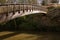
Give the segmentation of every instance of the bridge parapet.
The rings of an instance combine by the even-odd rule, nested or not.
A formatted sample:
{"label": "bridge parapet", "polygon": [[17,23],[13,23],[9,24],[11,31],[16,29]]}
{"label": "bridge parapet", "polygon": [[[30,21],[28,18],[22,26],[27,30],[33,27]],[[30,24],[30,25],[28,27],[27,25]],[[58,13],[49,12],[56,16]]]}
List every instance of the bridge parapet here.
{"label": "bridge parapet", "polygon": [[47,9],[41,6],[37,5],[33,4],[35,5],[27,4],[8,4],[10,5],[7,4],[5,5],[0,6],[0,14],[3,13],[12,12],[12,11],[25,10],[32,10],[30,9],[35,10],[39,10],[46,11]]}

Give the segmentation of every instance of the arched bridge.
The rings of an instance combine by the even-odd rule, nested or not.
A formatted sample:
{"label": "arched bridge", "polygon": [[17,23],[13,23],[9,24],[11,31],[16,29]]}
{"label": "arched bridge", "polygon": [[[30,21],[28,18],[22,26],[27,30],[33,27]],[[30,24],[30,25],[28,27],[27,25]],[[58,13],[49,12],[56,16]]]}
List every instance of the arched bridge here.
{"label": "arched bridge", "polygon": [[8,21],[13,19],[19,17],[32,14],[39,13],[45,13],[46,14],[47,13],[47,9],[41,6],[37,5],[33,4],[35,5],[27,4],[3,4],[5,5],[0,5],[0,23]]}

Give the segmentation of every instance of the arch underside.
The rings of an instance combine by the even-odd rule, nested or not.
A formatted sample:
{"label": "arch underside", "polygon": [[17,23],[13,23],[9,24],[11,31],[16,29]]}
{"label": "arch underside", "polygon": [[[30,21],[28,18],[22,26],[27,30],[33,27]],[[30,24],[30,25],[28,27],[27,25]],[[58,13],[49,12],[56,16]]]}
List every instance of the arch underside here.
{"label": "arch underside", "polygon": [[0,23],[6,22],[14,19],[20,17],[33,14],[44,13],[44,14],[48,13],[43,11],[37,10],[35,10],[31,11],[33,10],[28,10],[28,13],[26,10],[23,14],[23,11],[20,11],[20,14],[17,10],[17,12],[14,13],[16,14],[10,13],[9,12],[7,17],[6,14],[3,14],[0,19]]}
{"label": "arch underside", "polygon": [[17,17],[21,17],[27,15],[35,14],[38,13],[42,13],[46,14],[47,12],[36,10],[32,11],[32,9],[30,13],[30,11],[26,12],[25,10],[24,14],[21,10],[22,13],[20,13],[16,12],[15,15],[12,16],[12,20],[13,19]]}

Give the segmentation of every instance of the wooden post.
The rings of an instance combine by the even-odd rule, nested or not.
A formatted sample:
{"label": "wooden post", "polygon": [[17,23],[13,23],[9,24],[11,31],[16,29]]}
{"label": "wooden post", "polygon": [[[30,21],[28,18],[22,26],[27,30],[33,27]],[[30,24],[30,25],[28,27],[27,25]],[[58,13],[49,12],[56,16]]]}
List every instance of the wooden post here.
{"label": "wooden post", "polygon": [[6,18],[6,22],[8,19],[8,15],[9,17],[8,13],[9,15],[9,5],[8,3],[7,8]]}
{"label": "wooden post", "polygon": [[18,13],[20,14],[20,4],[19,7]]}
{"label": "wooden post", "polygon": [[24,3],[23,5],[23,14],[24,12]]}
{"label": "wooden post", "polygon": [[15,3],[13,6],[13,16],[15,13]]}
{"label": "wooden post", "polygon": [[32,12],[33,10],[33,4],[32,6]]}
{"label": "wooden post", "polygon": [[28,6],[26,6],[26,10],[28,13]]}
{"label": "wooden post", "polygon": [[6,18],[8,15],[9,9],[9,5],[7,5],[7,9]]}

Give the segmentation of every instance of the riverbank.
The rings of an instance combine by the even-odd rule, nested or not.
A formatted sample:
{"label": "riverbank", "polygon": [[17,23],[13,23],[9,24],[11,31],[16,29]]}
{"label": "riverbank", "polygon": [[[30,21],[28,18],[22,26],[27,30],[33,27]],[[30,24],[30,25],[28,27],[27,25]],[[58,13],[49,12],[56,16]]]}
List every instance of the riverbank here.
{"label": "riverbank", "polygon": [[17,32],[7,31],[2,31],[1,33],[0,31],[1,36],[0,34],[0,40],[59,40],[60,39],[60,35],[59,32],[38,32],[40,33],[36,32],[31,32],[33,31],[29,32],[30,31],[26,32],[28,31],[23,32],[19,32],[15,31]]}

